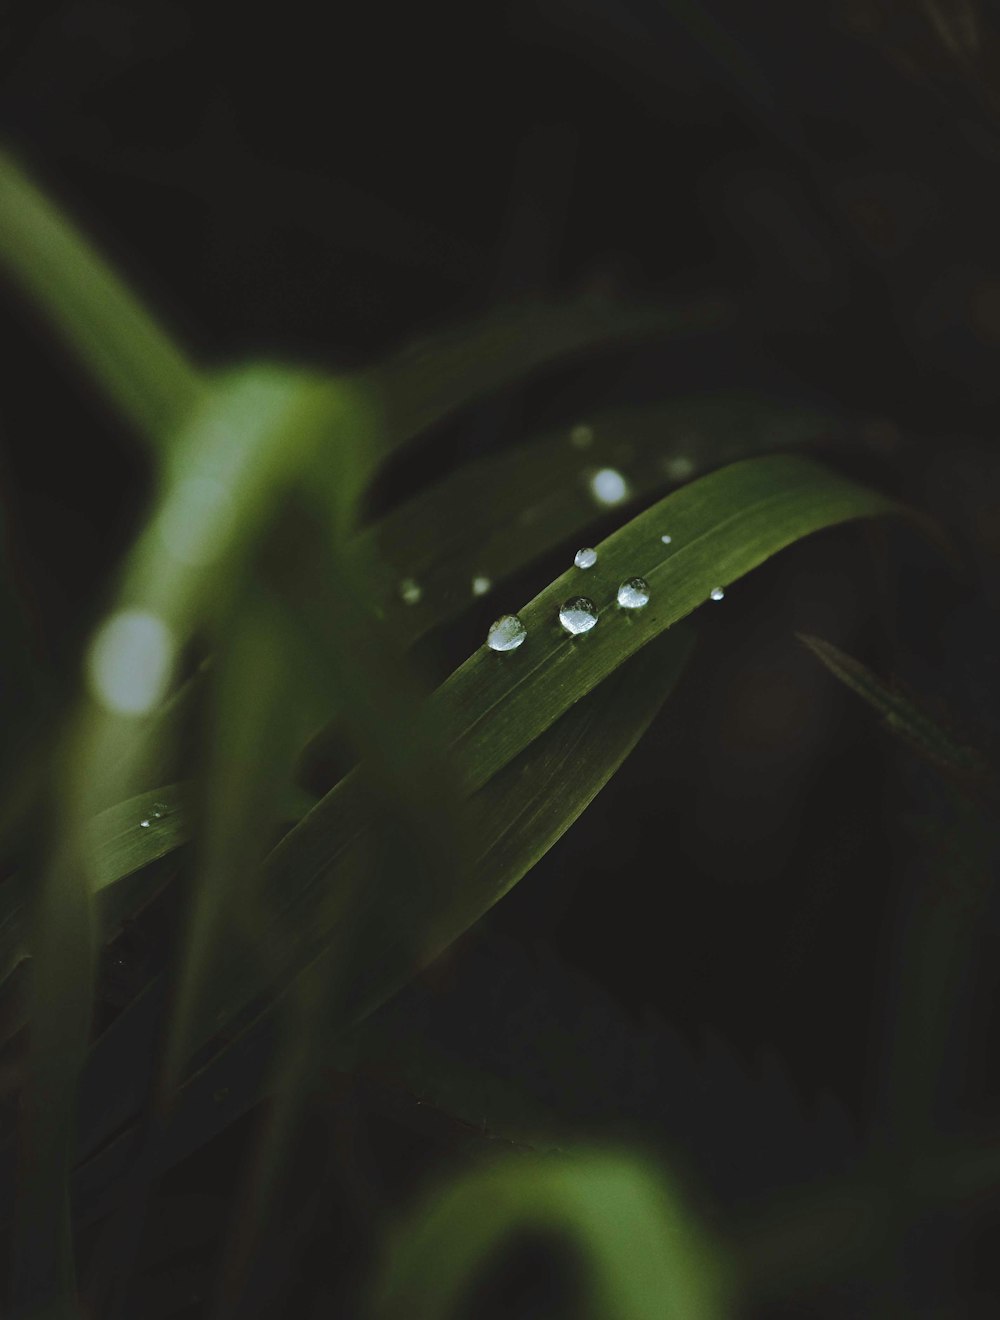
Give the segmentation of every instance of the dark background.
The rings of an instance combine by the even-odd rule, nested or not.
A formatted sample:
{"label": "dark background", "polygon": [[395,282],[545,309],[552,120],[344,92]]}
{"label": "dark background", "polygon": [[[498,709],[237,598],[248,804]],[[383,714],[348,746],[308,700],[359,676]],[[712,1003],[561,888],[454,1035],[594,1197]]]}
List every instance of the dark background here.
{"label": "dark background", "polygon": [[[580,1119],[657,1125],[728,1214],[773,1189],[849,1168],[875,1122],[903,919],[927,856],[906,818],[930,809],[936,783],[796,641],[795,630],[817,632],[914,691],[959,739],[995,751],[1000,487],[994,433],[1000,374],[1000,121],[994,99],[1000,28],[985,7],[895,3],[644,3],[640,0],[562,0],[453,7],[377,3],[337,7],[37,1],[2,8],[0,126],[5,139],[102,244],[201,357],[216,362],[260,354],[350,366],[513,295],[598,289],[646,301],[713,294],[730,310],[723,329],[677,346],[616,355],[475,408],[434,438],[449,460],[615,403],[737,387],[850,415],[869,441],[849,469],[931,511],[949,527],[959,554],[950,562],[906,532],[849,528],[822,534],[778,557],[705,610],[699,654],[681,692],[601,798],[541,865],[399,1010],[419,1030]],[[129,436],[12,292],[0,302],[4,363],[0,429],[9,543],[41,655],[69,670],[109,572],[140,520],[150,475]],[[293,1305],[348,1314],[368,1239],[344,1237],[352,1203],[343,1189],[319,1193],[274,1277],[273,1315]],[[986,1266],[993,1227],[981,1207],[914,1252],[906,1315],[994,1315],[996,1294]],[[364,1095],[355,1101],[369,1180],[389,1207],[455,1156],[446,1133],[416,1135]],[[948,1064],[939,1117],[944,1131],[963,1132],[996,1109],[988,1022],[995,978],[972,962],[963,994],[976,1027]],[[222,1206],[246,1136],[235,1131],[197,1158],[164,1197]],[[477,1314],[556,1314],[537,1259],[519,1294],[480,1299]],[[204,1256],[178,1242],[192,1285],[160,1286],[149,1315],[198,1314]],[[786,1314],[882,1315],[877,1283]],[[409,490],[413,467],[388,480],[384,499]]]}

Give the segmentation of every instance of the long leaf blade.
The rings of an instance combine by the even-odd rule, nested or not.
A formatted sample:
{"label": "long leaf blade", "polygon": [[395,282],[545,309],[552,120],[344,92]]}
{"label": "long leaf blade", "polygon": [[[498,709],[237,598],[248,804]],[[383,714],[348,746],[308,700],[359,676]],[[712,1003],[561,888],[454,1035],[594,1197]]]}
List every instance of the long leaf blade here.
{"label": "long leaf blade", "polygon": [[159,446],[192,407],[203,389],[200,373],[101,256],[7,154],[0,151],[0,260],[38,309],[42,310],[75,355],[79,357],[114,403],[146,439]]}

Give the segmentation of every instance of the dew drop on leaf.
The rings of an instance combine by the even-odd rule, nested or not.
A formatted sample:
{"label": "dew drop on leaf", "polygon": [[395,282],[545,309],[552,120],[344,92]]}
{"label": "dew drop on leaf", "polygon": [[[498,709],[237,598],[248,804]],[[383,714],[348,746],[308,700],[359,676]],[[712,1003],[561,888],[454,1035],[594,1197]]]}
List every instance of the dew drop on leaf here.
{"label": "dew drop on leaf", "polygon": [[576,552],[574,560],[575,565],[582,569],[588,569],[594,566],[597,561],[597,552],[592,548],[582,548]]}
{"label": "dew drop on leaf", "polygon": [[617,600],[620,607],[632,610],[644,608],[648,603],[650,598],[650,590],[648,584],[643,578],[636,576],[623,581],[619,587],[617,595]]}
{"label": "dew drop on leaf", "polygon": [[725,594],[724,587],[718,586],[712,589],[710,593],[710,599],[717,602],[723,600]]}
{"label": "dew drop on leaf", "polygon": [[589,598],[579,596],[570,598],[564,602],[559,612],[559,620],[563,628],[570,634],[577,635],[588,631],[594,627],[598,620],[598,612],[596,606]]}
{"label": "dew drop on leaf", "polygon": [[502,616],[495,621],[488,630],[486,643],[489,648],[500,652],[513,650],[520,646],[525,640],[527,632],[519,616],[508,614]]}

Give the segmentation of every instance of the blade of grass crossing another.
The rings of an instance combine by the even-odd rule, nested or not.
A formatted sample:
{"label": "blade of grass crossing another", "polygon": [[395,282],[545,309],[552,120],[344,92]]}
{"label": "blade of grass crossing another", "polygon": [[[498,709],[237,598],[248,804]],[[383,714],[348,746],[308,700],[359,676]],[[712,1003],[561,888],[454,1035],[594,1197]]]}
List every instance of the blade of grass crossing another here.
{"label": "blade of grass crossing another", "polygon": [[[468,809],[476,853],[463,884],[455,885],[425,933],[425,962],[475,921],[515,885],[576,820],[626,758],[675,687],[689,655],[693,638],[687,628],[677,628],[648,648],[585,698],[475,795]],[[286,1080],[272,1058],[287,1011],[278,1001],[180,1087],[161,1159],[171,1162],[243,1113],[263,1094]],[[147,1008],[137,1000],[96,1044],[88,1065],[81,1115],[81,1151],[91,1152],[134,1115],[144,1088],[141,1079],[133,1079],[131,1099],[125,1086],[115,1088],[115,1103],[107,1105],[107,1076],[128,1077],[135,1035]],[[384,954],[384,931],[372,920],[363,930],[367,943],[353,946],[360,929],[344,922],[335,943],[314,944],[300,931],[298,967],[315,958],[315,967],[289,992],[293,997],[343,971],[339,965],[347,955],[354,965]],[[354,1048],[349,1036],[340,1041],[344,1018],[340,1001],[329,1004],[312,1026],[313,1069],[327,1062],[338,1068],[349,1068]],[[392,994],[414,969],[402,961],[387,977],[379,966],[369,973],[362,1004],[366,1011]],[[77,1183],[83,1205],[100,1195],[103,1168],[114,1167],[120,1153],[111,1148],[82,1171]],[[341,815],[330,826],[348,834],[353,827],[356,801],[343,794],[338,799]],[[385,901],[393,904],[396,895],[388,890]]]}
{"label": "blade of grass crossing another", "polygon": [[[519,612],[527,628],[527,640],[514,652],[496,653],[483,646],[438,689],[430,701],[431,720],[451,747],[464,791],[472,794],[640,648],[708,599],[713,586],[728,584],[801,536],[847,519],[902,511],[885,497],[803,458],[773,457],[732,465],[675,492],[600,543],[598,564],[590,570],[569,570]],[[361,840],[377,821],[356,772],[340,782],[277,846],[266,863],[266,887],[272,898],[274,955],[287,960],[290,972],[307,947],[317,953],[332,929],[323,904],[338,914],[346,894],[360,885],[356,872],[366,851]],[[593,630],[581,636],[569,637],[557,621],[561,602],[583,590],[594,598],[604,616]],[[250,991],[247,970],[234,959],[216,966],[217,1011],[235,1012]],[[652,597],[644,610],[621,610],[615,603],[618,584],[638,572],[648,580]],[[385,892],[366,889],[366,905],[379,901],[405,910],[414,899],[405,872],[388,878]],[[678,530],[677,545],[664,546],[658,530],[667,523]],[[396,977],[382,960],[377,960],[392,981]]]}

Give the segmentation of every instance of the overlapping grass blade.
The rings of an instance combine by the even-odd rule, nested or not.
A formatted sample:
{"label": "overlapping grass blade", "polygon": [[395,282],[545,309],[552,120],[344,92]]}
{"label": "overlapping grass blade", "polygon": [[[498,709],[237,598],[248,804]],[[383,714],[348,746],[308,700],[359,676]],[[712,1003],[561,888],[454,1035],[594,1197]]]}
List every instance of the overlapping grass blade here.
{"label": "overlapping grass blade", "polygon": [[[587,421],[592,438],[583,452],[565,432],[553,433],[466,466],[366,527],[346,548],[356,573],[363,573],[375,608],[383,610],[392,633],[402,643],[416,641],[429,630],[456,617],[473,603],[471,576],[483,572],[495,585],[575,535],[579,537],[609,512],[594,502],[587,480],[596,466],[619,463],[632,490],[628,508],[676,481],[678,473],[690,477],[690,465],[712,469],[723,461],[775,448],[804,445],[834,436],[842,445],[852,438],[850,425],[821,411],[776,406],[750,395],[741,394],[598,412]],[[176,785],[166,785],[100,813],[92,825],[96,880],[101,887],[133,872],[191,836],[190,810]],[[23,931],[14,908],[0,909],[0,968],[10,966],[7,954],[23,949]],[[415,577],[424,589],[416,606],[401,603],[397,586],[404,573]],[[14,887],[1,896],[15,902]]]}
{"label": "overlapping grass blade", "polygon": [[37,309],[45,314],[73,353],[81,360],[110,399],[148,441],[159,447],[196,403],[204,385],[200,373],[102,257],[5,152],[0,152],[0,260]]}
{"label": "overlapping grass blade", "polygon": [[[482,647],[434,694],[429,717],[452,749],[465,792],[474,792],[639,648],[708,599],[712,586],[728,584],[801,536],[847,519],[899,511],[889,499],[803,458],[775,457],[736,463],[680,490],[629,522],[600,545],[598,565],[586,573],[570,569],[520,611],[529,639],[516,651],[501,655]],[[357,866],[367,826],[373,823],[371,803],[356,772],[342,781],[277,847],[267,862],[267,885],[275,906],[274,944],[292,967],[301,955],[301,933],[307,929],[317,951],[329,928],[322,915],[322,898],[338,868]],[[585,588],[605,615],[594,630],[580,637],[568,637],[557,621],[561,601]],[[245,968],[218,963],[216,1013],[237,1011],[251,991]],[[646,608],[632,613],[614,605],[618,583],[638,572],[648,580],[653,596]],[[405,884],[399,894],[384,893],[384,902],[411,905],[417,898]],[[675,533],[671,546],[663,546],[658,533],[668,523]],[[342,824],[347,806],[353,828],[346,836]]]}
{"label": "overlapping grass blade", "polygon": [[[614,611],[592,632],[576,639],[565,636],[554,619],[559,603],[581,576],[566,573],[521,611],[529,630],[528,642],[507,656],[481,649],[438,691],[431,706],[453,740],[467,789],[481,787],[632,654],[707,599],[712,586],[728,584],[794,540],[819,528],[854,518],[901,512],[890,499],[798,457],[773,457],[735,464],[681,489],[635,519],[599,546],[599,568],[589,588],[606,611],[619,580],[640,570],[650,583],[653,600],[635,617]],[[267,863],[266,882],[273,906],[272,954],[291,974],[309,960],[322,954],[343,910],[344,892],[356,891],[369,859],[362,840],[373,816],[357,774],[341,782],[278,846]],[[351,930],[359,952],[358,974],[351,1002],[343,1006],[349,1018],[377,1002],[412,972],[412,942],[404,957],[385,948],[378,957],[379,914],[384,904],[397,923],[415,901],[404,875],[377,887],[365,886],[366,923]],[[263,990],[237,958],[221,959],[214,969],[217,975],[203,1028],[207,1040],[224,1010],[232,1016]],[[431,926],[422,932],[426,957],[438,951],[449,936]],[[666,520],[676,535],[668,548],[658,538]]]}
{"label": "overlapping grass blade", "polygon": [[504,1243],[523,1230],[553,1232],[576,1242],[581,1269],[579,1314],[598,1320],[719,1320],[731,1314],[733,1280],[730,1264],[671,1182],[634,1157],[596,1151],[563,1155],[510,1157],[465,1174],[423,1198],[394,1233],[373,1309],[378,1320],[397,1320],[418,1315],[424,1320],[445,1320],[454,1314],[483,1268],[495,1262]]}
{"label": "overlapping grass blade", "polygon": [[[567,830],[623,762],[676,684],[690,651],[692,635],[678,627],[627,664],[570,711],[472,798],[469,809],[476,854],[463,884],[456,885],[434,920],[438,945],[458,935],[502,897]],[[159,1153],[165,1167],[241,1114],[281,1078],[274,1070],[274,1055],[282,1040],[285,1011],[280,1004],[269,1007],[180,1088],[166,1144]],[[145,1046],[161,990],[155,985],[136,1001],[96,1044],[87,1067],[81,1104],[81,1154],[89,1154],[138,1111],[152,1065],[152,1054]],[[135,1153],[134,1136],[128,1133],[81,1169],[75,1187],[81,1212],[98,1204],[115,1176]],[[312,1034],[313,1066],[349,1067],[357,1046],[337,1033],[344,1021],[331,1021],[340,1004],[328,1005]],[[378,968],[379,979],[370,990],[368,1006],[389,996],[409,974],[409,966]],[[329,943],[316,947],[318,965],[336,958],[358,931],[350,926],[331,956]],[[372,923],[367,930],[368,943],[351,961],[377,955],[378,926]],[[337,826],[346,835],[353,828],[353,806],[344,796]],[[386,888],[385,902],[396,902],[392,888]]]}
{"label": "overlapping grass blade", "polygon": [[63,835],[32,898],[33,970],[30,999],[31,1026],[28,1075],[21,1102],[17,1170],[17,1207],[11,1255],[10,1311],[18,1320],[40,1315],[71,1315],[75,1293],[75,1272],[68,1175],[75,1155],[76,1083],[85,1058],[90,1028],[95,955],[91,898],[85,874],[81,873],[79,848],[71,826]]}
{"label": "overlapping grass blade", "polygon": [[[16,1310],[54,1304],[72,1292],[72,1254],[68,1215],[68,1178],[74,1157],[76,1076],[86,1054],[95,972],[92,859],[85,823],[119,798],[146,752],[149,729],[141,718],[163,692],[143,690],[138,704],[129,684],[153,671],[164,685],[181,650],[229,597],[262,528],[273,515],[276,491],[299,475],[310,448],[345,408],[343,393],[298,373],[259,367],[221,379],[177,434],[164,466],[164,488],[152,521],[127,564],[118,609],[97,633],[89,658],[93,700],[82,702],[64,747],[66,772],[56,787],[61,831],[52,849],[53,860],[38,890],[32,945],[31,1063],[22,1106],[22,1188],[14,1236],[13,1299]],[[137,627],[144,648],[139,656],[128,649]]]}

